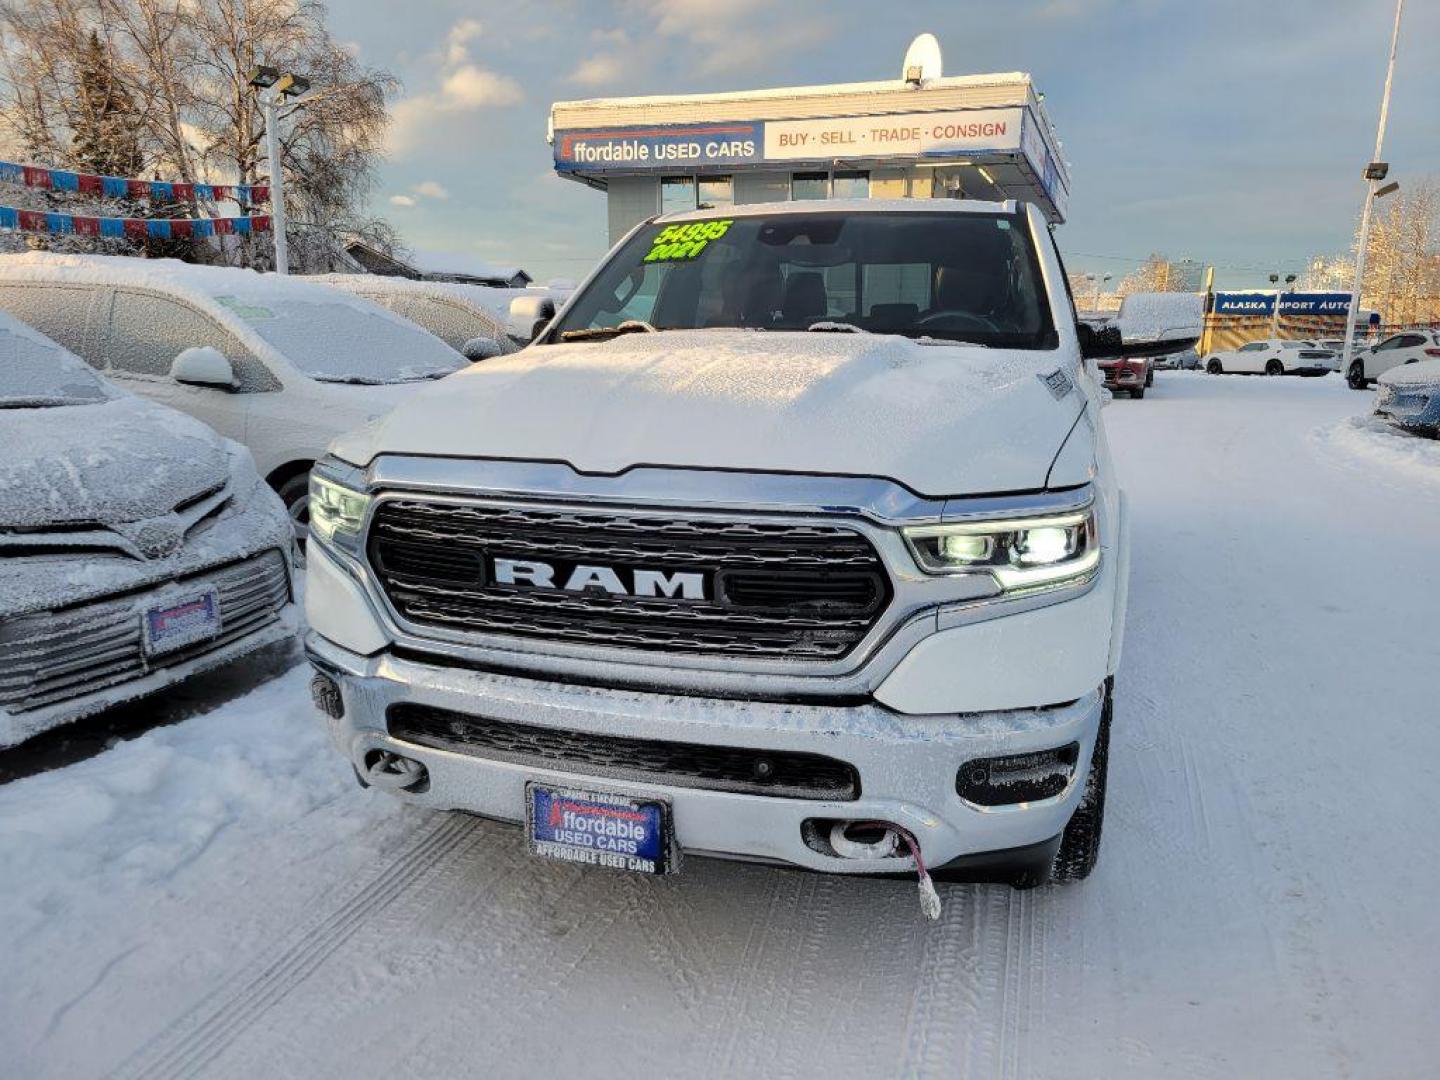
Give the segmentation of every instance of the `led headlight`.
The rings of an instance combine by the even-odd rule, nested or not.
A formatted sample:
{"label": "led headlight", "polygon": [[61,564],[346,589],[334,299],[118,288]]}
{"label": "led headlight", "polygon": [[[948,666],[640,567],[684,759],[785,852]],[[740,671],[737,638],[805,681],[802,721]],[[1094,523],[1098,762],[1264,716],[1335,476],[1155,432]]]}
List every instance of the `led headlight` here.
{"label": "led headlight", "polygon": [[920,568],[931,575],[990,573],[1007,592],[1060,584],[1089,576],[1099,563],[1100,549],[1093,507],[1078,511],[1041,517],[978,521],[907,528],[903,532]]}
{"label": "led headlight", "polygon": [[312,470],[310,475],[309,504],[310,527],[315,537],[325,542],[344,542],[358,537],[370,499],[368,495],[327,478]]}

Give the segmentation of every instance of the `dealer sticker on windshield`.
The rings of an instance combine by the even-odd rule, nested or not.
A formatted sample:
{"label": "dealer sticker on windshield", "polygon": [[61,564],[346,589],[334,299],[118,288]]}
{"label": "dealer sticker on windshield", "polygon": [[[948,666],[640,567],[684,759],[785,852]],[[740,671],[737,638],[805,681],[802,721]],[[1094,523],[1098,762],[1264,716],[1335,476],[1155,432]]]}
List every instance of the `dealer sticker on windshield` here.
{"label": "dealer sticker on windshield", "polygon": [[724,236],[733,224],[733,218],[671,225],[664,228],[654,238],[650,252],[645,257],[644,262],[675,261],[691,260],[697,257],[714,241]]}
{"label": "dealer sticker on windshield", "polygon": [[670,871],[669,807],[664,802],[634,799],[620,795],[555,787],[532,782],[526,785],[527,827],[532,851],[538,855],[582,864],[650,874],[662,874]]}

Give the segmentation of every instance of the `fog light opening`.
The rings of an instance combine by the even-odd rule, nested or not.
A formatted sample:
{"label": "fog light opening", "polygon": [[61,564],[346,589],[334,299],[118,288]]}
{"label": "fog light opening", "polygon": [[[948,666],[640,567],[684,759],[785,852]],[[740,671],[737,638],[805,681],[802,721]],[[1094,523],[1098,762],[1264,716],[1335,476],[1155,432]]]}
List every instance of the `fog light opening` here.
{"label": "fog light opening", "polygon": [[1067,791],[1074,777],[1079,755],[1079,743],[1071,743],[1061,747],[1028,753],[978,759],[967,762],[957,771],[956,786],[957,794],[966,801],[981,808],[1019,807],[1061,796]]}

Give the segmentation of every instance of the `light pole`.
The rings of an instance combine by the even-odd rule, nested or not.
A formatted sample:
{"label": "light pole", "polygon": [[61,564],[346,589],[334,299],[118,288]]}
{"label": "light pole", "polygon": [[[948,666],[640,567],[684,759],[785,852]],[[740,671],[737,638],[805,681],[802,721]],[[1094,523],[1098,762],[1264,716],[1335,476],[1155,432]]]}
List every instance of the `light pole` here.
{"label": "light pole", "polygon": [[1374,156],[1363,174],[1367,184],[1357,251],[1354,284],[1348,307],[1342,357],[1341,371],[1348,376],[1353,354],[1353,343],[1358,307],[1361,297],[1374,200],[1377,196],[1376,184],[1388,174],[1388,165],[1381,160],[1385,130],[1387,122],[1404,0],[1397,0],[1397,4],[1378,124]]}
{"label": "light pole", "polygon": [[1099,312],[1099,301],[1103,284],[1111,280],[1112,274],[1106,274],[1101,278],[1096,278],[1092,274],[1092,280],[1095,285],[1094,299],[1092,306],[1092,311]]}
{"label": "light pole", "polygon": [[[1269,279],[1272,284],[1276,286],[1275,293],[1275,299],[1272,314],[1272,322],[1270,335],[1272,339],[1278,337],[1278,323],[1282,299],[1282,291],[1279,286],[1280,278],[1279,274],[1270,274]],[[1291,287],[1297,279],[1297,274],[1287,274],[1284,279],[1284,284]]]}
{"label": "light pole", "polygon": [[258,66],[251,71],[248,83],[256,90],[264,121],[270,182],[270,191],[276,272],[282,275],[288,274],[288,251],[283,184],[283,170],[278,132],[277,111],[279,104],[288,98],[298,98],[310,88],[309,79],[266,66]]}

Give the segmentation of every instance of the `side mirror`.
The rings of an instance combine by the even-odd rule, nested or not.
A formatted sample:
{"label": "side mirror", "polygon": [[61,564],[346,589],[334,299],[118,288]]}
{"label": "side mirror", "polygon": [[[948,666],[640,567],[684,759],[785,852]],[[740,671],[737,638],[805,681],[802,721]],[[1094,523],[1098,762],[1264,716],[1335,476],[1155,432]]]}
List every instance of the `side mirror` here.
{"label": "side mirror", "polygon": [[190,347],[178,354],[172,364],[170,374],[177,383],[231,390],[235,389],[238,385],[231,362],[226,356],[212,346]]}
{"label": "side mirror", "polygon": [[1076,327],[1081,354],[1086,359],[1139,358],[1161,356],[1195,347],[1200,339],[1200,329],[1195,327],[1169,329],[1134,337],[1124,335],[1121,327],[1112,324],[1098,326],[1080,321]]}
{"label": "side mirror", "polygon": [[462,355],[472,363],[487,360],[503,354],[505,350],[499,341],[493,338],[482,336],[477,336],[466,341],[461,348]]}
{"label": "side mirror", "polygon": [[512,300],[510,305],[507,334],[518,343],[527,344],[537,338],[546,325],[556,314],[554,299],[538,296],[521,296]]}

